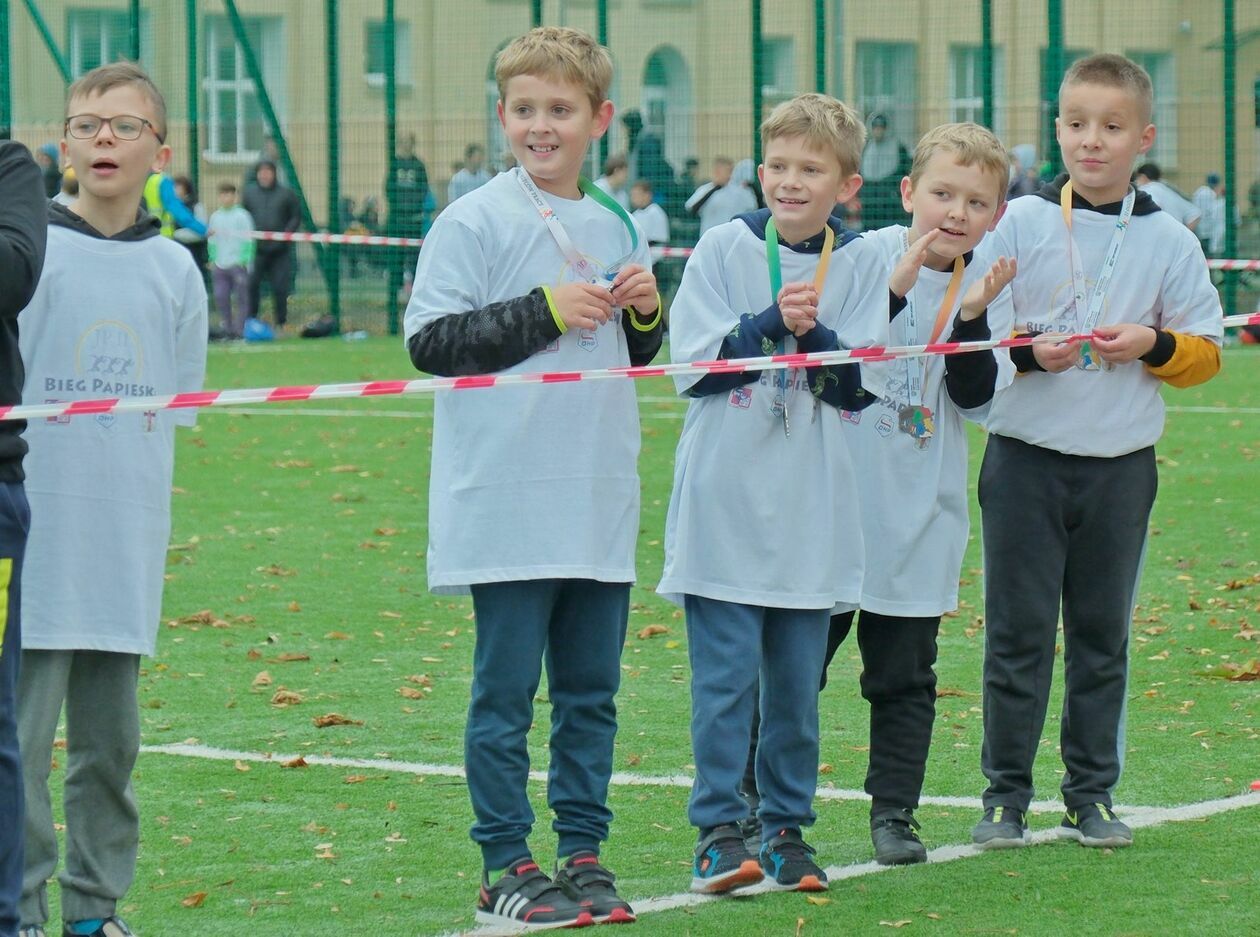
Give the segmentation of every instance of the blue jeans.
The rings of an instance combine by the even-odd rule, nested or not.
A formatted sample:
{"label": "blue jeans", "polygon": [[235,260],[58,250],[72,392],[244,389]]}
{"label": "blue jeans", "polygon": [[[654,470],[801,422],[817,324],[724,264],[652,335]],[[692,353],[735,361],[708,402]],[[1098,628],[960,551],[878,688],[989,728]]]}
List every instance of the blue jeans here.
{"label": "blue jeans", "polygon": [[533,703],[545,661],[551,710],[548,804],[557,816],[552,826],[559,839],[557,855],[563,857],[585,849],[596,851],[607,837],[612,814],[606,803],[617,726],[615,701],[629,608],[629,584],[575,579],[550,579],[472,585],[476,627],[472,690],[465,735],[466,776],[476,821],[471,830],[472,838],[481,848],[486,869],[499,869],[530,853],[526,842],[535,818],[527,796],[529,757],[526,737],[533,719]]}
{"label": "blue jeans", "polygon": [[819,751],[818,690],[826,652],[830,610],[764,608],[689,595],[684,599],[692,679],[692,742],[696,771],[689,807],[689,821],[700,830],[741,821],[749,810],[739,791],[747,759],[760,678],[760,733],[755,770],[761,801],[759,813],[767,839],[783,828],[813,825],[812,803],[816,788]]}
{"label": "blue jeans", "polygon": [[21,646],[20,607],[21,569],[30,522],[30,513],[22,483],[0,483],[0,607],[3,611],[0,620],[0,937],[15,937],[19,923],[17,909],[20,896],[24,861],[23,848],[24,812],[22,775],[18,749],[15,701]]}

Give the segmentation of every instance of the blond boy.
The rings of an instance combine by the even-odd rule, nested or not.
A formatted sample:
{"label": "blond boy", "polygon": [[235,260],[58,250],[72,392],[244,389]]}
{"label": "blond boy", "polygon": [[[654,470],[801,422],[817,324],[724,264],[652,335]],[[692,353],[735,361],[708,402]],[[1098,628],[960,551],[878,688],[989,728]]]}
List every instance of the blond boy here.
{"label": "blond boy", "polygon": [[[598,856],[612,819],[606,803],[616,725],[615,707],[638,528],[639,490],[636,465],[640,436],[634,388],[627,382],[581,382],[559,387],[505,387],[492,393],[451,393],[436,401],[430,493],[428,571],[431,590],[471,593],[477,622],[472,695],[465,737],[468,784],[476,820],[471,832],[485,864],[476,917],[481,922],[561,926],[634,919]],[[646,237],[621,206],[579,174],[591,142],[605,134],[614,109],[607,97],[612,71],[610,55],[584,32],[548,26],[534,30],[507,46],[497,57],[498,111],[518,166],[455,202],[438,218],[421,252],[405,321],[408,351],[417,369],[444,375],[623,367],[650,361],[661,344],[661,312]],[[526,738],[544,660],[552,706],[548,794],[559,844],[555,882],[534,863],[527,841],[534,819],[526,789],[529,764]]]}
{"label": "blond boy", "polygon": [[[800,830],[812,823],[818,761],[818,688],[831,608],[859,600],[862,564],[855,481],[841,425],[841,411],[859,409],[877,398],[879,388],[863,389],[865,370],[841,366],[676,378],[678,391],[691,399],[677,451],[674,486],[667,520],[665,568],[658,591],[685,607],[692,677],[692,739],[696,771],[688,817],[699,832],[691,888],[702,893],[724,893],[769,877],[776,889],[823,890],[828,881]],[[703,234],[687,266],[673,308],[671,351],[676,362],[762,355],[776,351],[823,351],[884,342],[888,331],[886,271],[874,249],[830,217],[861,185],[857,170],[865,134],[854,109],[830,97],[808,93],[778,106],[761,126],[765,159],[758,171],[769,208],[740,216]],[[739,792],[760,678],[761,737],[756,764],[764,836],[754,857],[737,826],[749,812]]]}
{"label": "blond boy", "polygon": [[1154,447],[1164,427],[1161,385],[1188,386],[1208,379],[1218,370],[1222,312],[1196,237],[1128,182],[1135,159],[1154,143],[1151,78],[1141,67],[1120,55],[1100,54],[1075,61],[1061,82],[1056,130],[1067,171],[1035,195],[1013,201],[992,237],[992,251],[1018,259],[1020,276],[1011,285],[1017,331],[1024,333],[1086,335],[1089,340],[1040,343],[1011,355],[1021,375],[995,398],[987,423],[990,432],[979,482],[985,549],[986,627],[982,769],[990,783],[983,796],[985,813],[972,835],[984,847],[1021,846],[1029,841],[1026,813],[1033,796],[1032,768],[1047,710],[1061,612],[1065,686],[1060,742],[1065,771],[1061,789],[1067,811],[1059,831],[1087,846],[1128,846],[1133,833],[1112,811],[1112,793],[1121,771],[1129,626],[1157,477]]}
{"label": "blond boy", "polygon": [[[57,869],[58,849],[48,782],[54,739],[63,705],[66,713],[65,847],[59,894],[65,934],[122,937],[132,933],[115,912],[134,877],[140,827],[130,777],[140,747],[137,684],[141,656],[154,652],[164,579],[176,424],[191,425],[191,412],[155,411],[33,422],[28,428],[27,484],[33,519],[23,575],[23,652],[18,707],[20,740],[24,755],[27,845],[20,911],[23,937],[42,937],[50,913],[45,884]],[[207,299],[201,276],[186,249],[160,235],[160,221],[139,207],[147,178],[169,161],[163,97],[141,68],[131,63],[116,63],[90,71],[70,87],[61,151],[79,180],[79,195],[71,206],[50,205],[47,257],[40,286],[19,320],[27,402],[161,395],[198,390],[203,382],[207,334]]]}
{"label": "blond boy", "polygon": [[[860,689],[870,706],[870,747],[865,789],[871,797],[871,835],[877,862],[888,865],[922,862],[927,858],[913,813],[919,804],[934,721],[936,642],[941,616],[958,606],[958,580],[968,536],[967,447],[965,420],[980,418],[996,392],[1011,381],[1014,371],[1006,352],[984,351],[871,364],[883,375],[887,394],[877,403],[844,423],[857,472],[866,560],[860,607],[832,617],[826,658],[827,666],[856,621],[863,666]],[[1001,142],[988,130],[972,123],[937,126],[918,141],[910,173],[900,184],[902,206],[913,215],[910,226],[894,225],[863,235],[881,250],[893,299],[892,344],[981,341],[1011,332],[1012,313],[1007,285],[1015,273],[1014,263],[1001,257],[990,265],[972,254],[1005,208],[1007,157]]]}

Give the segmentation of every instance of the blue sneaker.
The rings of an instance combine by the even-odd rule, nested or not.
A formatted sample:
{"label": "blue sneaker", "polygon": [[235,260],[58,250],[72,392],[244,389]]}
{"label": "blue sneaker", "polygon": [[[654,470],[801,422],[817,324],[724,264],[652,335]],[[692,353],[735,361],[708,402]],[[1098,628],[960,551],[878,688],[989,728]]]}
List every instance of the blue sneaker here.
{"label": "blue sneaker", "polygon": [[778,890],[815,892],[828,890],[827,875],[814,860],[815,849],[804,842],[799,830],[793,828],[781,829],[778,834],[762,845],[760,852],[760,862],[766,876],[771,879],[774,887]]}
{"label": "blue sneaker", "polygon": [[[85,937],[136,937],[122,919],[115,915],[105,919],[98,928]],[[80,937],[67,925],[63,931],[63,937]]]}
{"label": "blue sneaker", "polygon": [[695,852],[691,891],[704,894],[720,894],[760,882],[763,877],[762,869],[757,860],[747,848],[738,825],[730,824],[714,828],[698,842]]}

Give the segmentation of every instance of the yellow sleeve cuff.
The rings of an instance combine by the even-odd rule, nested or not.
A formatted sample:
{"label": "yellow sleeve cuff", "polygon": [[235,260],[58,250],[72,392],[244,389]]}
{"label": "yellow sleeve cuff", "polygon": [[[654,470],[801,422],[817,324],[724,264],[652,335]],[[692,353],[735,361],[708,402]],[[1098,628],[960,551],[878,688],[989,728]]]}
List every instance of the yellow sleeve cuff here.
{"label": "yellow sleeve cuff", "polygon": [[645,332],[653,331],[660,323],[663,311],[663,304],[661,296],[658,291],[656,308],[648,322],[644,323],[640,322],[640,314],[632,306],[630,310],[630,316],[632,327],[638,331]]}
{"label": "yellow sleeve cuff", "polygon": [[1220,346],[1207,337],[1171,331],[1176,343],[1172,357],[1163,365],[1156,367],[1146,366],[1151,374],[1174,387],[1185,388],[1206,382],[1220,370],[1221,364]]}
{"label": "yellow sleeve cuff", "polygon": [[562,334],[566,333],[569,329],[561,317],[555,304],[551,289],[544,284],[541,288],[553,319]]}

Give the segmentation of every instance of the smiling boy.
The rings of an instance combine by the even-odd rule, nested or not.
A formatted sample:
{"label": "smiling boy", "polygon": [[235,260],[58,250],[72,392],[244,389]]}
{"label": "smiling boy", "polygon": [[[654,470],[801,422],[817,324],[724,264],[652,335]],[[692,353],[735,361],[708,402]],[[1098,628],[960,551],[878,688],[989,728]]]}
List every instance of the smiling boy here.
{"label": "smiling boy", "polygon": [[[1006,352],[994,350],[889,362],[867,366],[882,373],[888,391],[878,404],[844,423],[857,472],[866,563],[856,632],[862,658],[861,691],[870,706],[870,745],[865,789],[871,798],[871,835],[877,863],[908,864],[927,860],[913,813],[919,803],[934,723],[937,639],[941,616],[958,607],[958,579],[968,535],[966,419],[980,419],[995,392],[1012,381],[1014,370]],[[988,263],[972,254],[1003,213],[1007,178],[1007,151],[990,131],[973,123],[954,123],[933,128],[917,142],[910,174],[901,181],[902,205],[912,216],[910,227],[895,224],[863,236],[881,250],[896,311],[891,327],[893,345],[980,341],[1012,331],[1012,308],[1006,287],[1016,268],[1006,257]],[[854,624],[855,610],[832,617],[826,657],[826,667]]]}
{"label": "smiling boy", "polygon": [[[476,920],[482,923],[570,926],[635,919],[598,856],[612,817],[606,802],[617,722],[615,707],[638,528],[639,488],[636,466],[640,437],[635,390],[628,381],[591,381],[442,394],[435,401],[429,520],[428,583],[436,593],[471,592],[476,619],[472,690],[465,739],[468,785],[476,820],[470,832],[484,859]],[[414,366],[432,374],[457,375],[622,367],[649,362],[661,345],[661,312],[646,239],[621,205],[580,175],[589,145],[605,133],[614,111],[607,95],[612,76],[611,57],[589,35],[569,28],[543,27],[515,40],[498,55],[499,116],[519,165],[458,200],[439,216],[421,251],[404,326]],[[549,797],[558,843],[555,881],[541,871],[526,844],[535,818],[529,802],[527,736],[544,661],[551,705]]]}
{"label": "smiling boy", "polygon": [[[801,830],[812,823],[818,763],[818,693],[830,612],[837,603],[857,603],[861,591],[862,551],[854,473],[841,429],[841,409],[857,410],[878,398],[878,388],[864,389],[865,370],[854,364],[675,378],[679,393],[691,398],[676,455],[674,484],[667,518],[665,566],[658,591],[685,608],[692,681],[692,740],[696,769],[688,816],[699,832],[691,888],[700,893],[725,893],[769,877],[776,888],[818,891],[828,882]],[[687,265],[673,308],[670,349],[675,362],[831,350],[885,342],[888,329],[886,270],[869,245],[841,227],[830,214],[860,188],[857,167],[866,133],[854,109],[825,95],[806,94],[777,106],[762,126],[764,164],[758,169],[768,207],[706,231]],[[756,856],[746,847],[738,825],[749,812],[740,790],[760,677],[761,734],[756,759],[763,836]]]}
{"label": "smiling boy", "polygon": [[[140,823],[130,778],[141,743],[137,686],[141,656],[154,652],[162,599],[174,461],[175,427],[194,423],[193,411],[153,411],[32,422],[28,428],[27,486],[33,519],[23,575],[23,648],[18,711],[25,786],[27,843],[21,911],[22,937],[43,937],[49,911],[46,883],[58,866],[58,847],[49,787],[53,745],[63,704],[66,713],[65,852],[59,883],[65,936],[127,937],[131,932],[115,911],[135,878]],[[70,207],[50,205],[47,257],[39,288],[18,322],[26,373],[24,399],[30,402],[98,397],[109,390],[160,395],[200,390],[205,367],[207,299],[201,275],[184,247],[160,235],[160,221],[139,206],[148,176],[163,169],[170,158],[163,97],[142,69],[132,63],[115,63],[90,71],[70,87],[61,153],[79,178],[79,196]]]}
{"label": "smiling boy", "polygon": [[1032,771],[1048,704],[1061,610],[1065,687],[1059,744],[1065,769],[1061,789],[1066,809],[1059,832],[1087,846],[1127,847],[1133,833],[1112,811],[1112,793],[1121,771],[1130,621],[1157,479],[1154,447],[1165,426],[1161,384],[1184,387],[1207,380],[1219,370],[1222,312],[1196,237],[1128,182],[1134,161],[1154,143],[1151,81],[1144,69],[1123,56],[1102,53],[1074,62],[1060,85],[1057,136],[1068,171],[1035,195],[1013,201],[992,237],[992,251],[1018,260],[1019,276],[1011,286],[1017,330],[1026,333],[1087,335],[1087,342],[1037,343],[1011,353],[1021,376],[995,397],[987,423],[990,433],[978,484],[984,535],[986,611],[982,769],[989,782],[972,839],[983,847],[1023,846],[1029,841],[1026,813],[1034,793]]}

